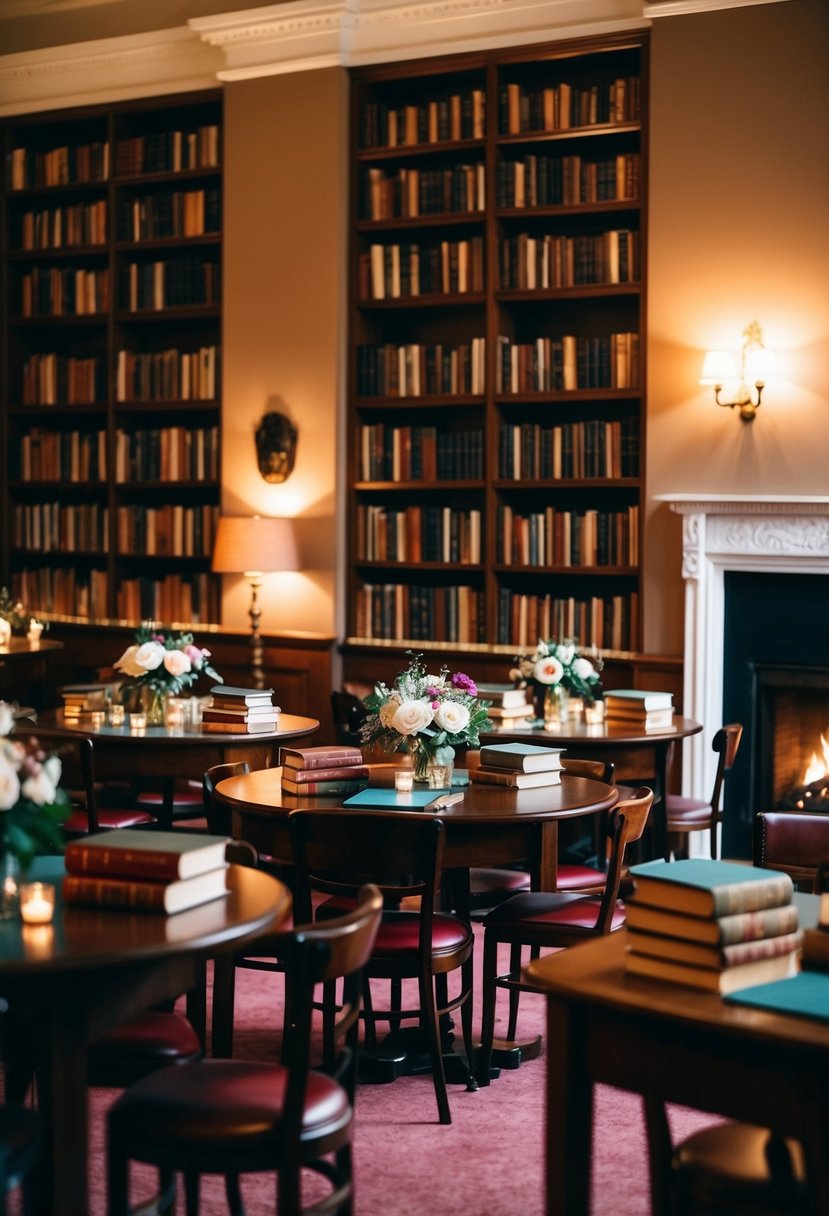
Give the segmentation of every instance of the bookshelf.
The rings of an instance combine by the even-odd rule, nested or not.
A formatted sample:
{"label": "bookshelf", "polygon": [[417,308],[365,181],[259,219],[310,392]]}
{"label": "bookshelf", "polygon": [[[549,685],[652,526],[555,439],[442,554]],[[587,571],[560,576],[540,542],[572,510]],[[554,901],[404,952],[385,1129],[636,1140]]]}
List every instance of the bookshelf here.
{"label": "bookshelf", "polygon": [[359,679],[366,669],[351,656],[375,649],[379,661],[391,645],[436,646],[470,655],[533,647],[539,636],[577,637],[582,645],[628,654],[641,647],[641,512],[644,485],[648,35],[640,32],[353,70],[352,150],[347,627],[345,677]]}
{"label": "bookshelf", "polygon": [[4,264],[3,455],[7,478],[7,525],[3,539],[3,579],[26,604],[41,612],[80,618],[214,622],[220,619],[220,584],[210,572],[212,541],[220,503],[222,98],[219,90],[9,118],[2,125],[5,174],[3,194]]}

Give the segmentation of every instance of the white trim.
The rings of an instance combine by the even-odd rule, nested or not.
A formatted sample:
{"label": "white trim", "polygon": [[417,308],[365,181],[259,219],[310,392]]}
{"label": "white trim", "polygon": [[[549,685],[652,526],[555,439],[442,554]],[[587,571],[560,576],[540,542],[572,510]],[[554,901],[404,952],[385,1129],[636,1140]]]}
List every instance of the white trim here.
{"label": "white trim", "polygon": [[709,745],[711,731],[723,722],[725,572],[729,570],[829,575],[829,498],[816,496],[761,496],[668,494],[655,497],[683,517],[683,553],[682,572],[685,583],[685,622],[683,708],[685,715],[707,724],[709,738],[700,735],[686,741],[683,774],[684,789],[695,797],[705,797],[713,786],[715,759]]}
{"label": "white trim", "polygon": [[696,13],[717,11],[723,9],[751,6],[755,5],[788,2],[788,0],[653,0],[650,3],[646,2],[643,7],[643,15],[648,19],[679,16]]}

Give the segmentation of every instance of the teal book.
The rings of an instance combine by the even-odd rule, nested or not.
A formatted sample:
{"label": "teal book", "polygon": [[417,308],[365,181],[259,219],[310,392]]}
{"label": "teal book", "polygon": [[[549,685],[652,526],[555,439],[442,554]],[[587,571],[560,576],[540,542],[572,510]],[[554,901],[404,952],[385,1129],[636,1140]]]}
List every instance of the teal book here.
{"label": "teal book", "polygon": [[777,1013],[796,1015],[829,1022],[829,974],[815,971],[803,971],[793,977],[744,989],[724,997],[729,1002]]}
{"label": "teal book", "polygon": [[442,791],[433,789],[414,790],[410,792],[399,792],[393,789],[383,788],[368,788],[353,795],[343,801],[344,806],[363,808],[382,809],[416,810],[422,809],[439,797]]}
{"label": "teal book", "polygon": [[683,912],[693,916],[720,917],[785,905],[792,901],[793,885],[791,878],[785,873],[752,866],[700,858],[691,858],[671,862],[654,861],[632,866],[630,871],[636,883],[634,901],[648,906]]}
{"label": "teal book", "polygon": [[481,746],[480,761],[482,765],[524,772],[535,772],[561,769],[561,755],[565,749],[519,742],[501,743]]}

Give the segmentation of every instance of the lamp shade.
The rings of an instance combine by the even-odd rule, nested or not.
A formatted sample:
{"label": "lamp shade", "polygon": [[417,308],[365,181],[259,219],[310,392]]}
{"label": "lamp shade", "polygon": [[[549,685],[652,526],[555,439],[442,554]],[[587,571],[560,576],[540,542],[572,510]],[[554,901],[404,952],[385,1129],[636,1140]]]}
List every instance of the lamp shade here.
{"label": "lamp shade", "polygon": [[292,519],[254,515],[250,516],[223,516],[219,519],[212,559],[212,571],[220,573],[259,574],[273,572],[294,571],[299,568],[297,547]]}
{"label": "lamp shade", "polygon": [[719,350],[711,350],[706,352],[699,384],[720,384],[737,379],[737,370],[734,358],[730,352]]}

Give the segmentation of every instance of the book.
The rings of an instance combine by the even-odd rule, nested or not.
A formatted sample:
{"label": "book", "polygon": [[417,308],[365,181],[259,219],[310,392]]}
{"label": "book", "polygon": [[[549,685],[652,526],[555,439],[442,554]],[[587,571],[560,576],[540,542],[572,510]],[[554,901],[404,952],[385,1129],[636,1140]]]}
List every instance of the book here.
{"label": "book", "polygon": [[64,862],[67,873],[107,875],[164,880],[184,879],[215,869],[224,864],[227,838],[223,836],[200,834],[187,831],[159,831],[124,828],[100,832],[66,843]]}
{"label": "book", "polygon": [[502,768],[492,768],[481,765],[470,772],[470,782],[505,786],[512,788],[530,788],[560,784],[561,774],[559,770],[547,770],[535,772],[523,772],[510,770]]}
{"label": "book", "polygon": [[527,705],[527,692],[525,688],[516,686],[512,684],[492,683],[476,683],[478,698],[492,702],[491,709],[500,707],[506,709],[518,707],[522,708]]}
{"label": "book", "polygon": [[606,708],[606,721],[614,723],[642,729],[654,729],[667,728],[673,725],[674,713],[673,709],[649,711],[642,713],[635,712],[631,713],[625,712],[620,713],[613,709]]}
{"label": "book", "polygon": [[414,790],[407,792],[399,792],[393,789],[381,788],[367,788],[345,799],[342,805],[359,807],[370,809],[422,810],[439,797],[441,791],[433,789]]}
{"label": "book", "polygon": [[226,877],[227,864],[189,878],[168,881],[92,874],[66,874],[63,883],[63,898],[66,903],[172,914],[224,896],[228,893]]}
{"label": "book", "polygon": [[276,705],[268,704],[260,706],[245,706],[238,708],[230,708],[209,706],[203,710],[202,718],[207,720],[240,722],[238,721],[269,720],[275,723],[278,719],[280,710]]}
{"label": "book", "polygon": [[488,718],[500,721],[505,720],[519,719],[535,713],[535,708],[529,701],[524,701],[523,703],[509,707],[505,706],[490,706],[487,710],[487,714]]}
{"label": "book", "polygon": [[673,708],[673,694],[669,692],[629,689],[614,689],[603,694],[607,712],[612,708],[625,708],[636,707],[642,712],[669,708]]}
{"label": "book", "polygon": [[281,784],[282,789],[290,793],[302,795],[329,795],[352,794],[365,789],[368,785],[368,778],[360,779],[326,779],[297,782],[283,776]]}
{"label": "book", "polygon": [[747,865],[691,857],[671,862],[654,861],[632,866],[630,872],[637,883],[633,900],[653,906],[685,912],[690,915],[718,917],[791,903],[794,883],[788,874]]}
{"label": "book", "polygon": [[483,745],[480,754],[481,764],[487,767],[528,772],[559,770],[561,766],[561,759],[564,749],[518,742]]}
{"label": "book", "polygon": [[226,685],[216,685],[210,690],[214,705],[220,705],[237,706],[241,703],[249,705],[273,704],[273,689],[260,690]]}
{"label": "book", "polygon": [[283,767],[282,779],[283,783],[287,780],[300,785],[313,781],[332,780],[336,781],[351,780],[368,780],[370,773],[370,767],[365,764],[346,766],[337,766],[333,765],[327,768],[309,769],[293,769]]}
{"label": "book", "polygon": [[795,932],[798,926],[798,908],[792,903],[767,909],[719,917],[693,917],[640,904],[633,898],[626,905],[626,924],[629,929],[635,929],[689,941],[717,944],[722,946]]}
{"label": "book", "polygon": [[829,975],[821,971],[804,971],[794,976],[775,982],[760,983],[727,998],[730,1002],[772,1012],[815,1018],[822,1021],[829,1020]]}
{"label": "book", "polygon": [[829,971],[829,932],[825,928],[817,927],[806,929],[803,934],[801,957],[801,965],[804,970],[820,970]]}
{"label": "book", "polygon": [[626,957],[626,971],[630,974],[665,980],[699,989],[726,994],[757,985],[782,980],[796,974],[797,960],[797,950],[792,950],[787,953],[773,957],[725,968],[707,968],[629,952]]}
{"label": "book", "polygon": [[735,943],[723,947],[716,945],[688,941],[635,931],[628,926],[628,943],[630,950],[636,953],[702,967],[722,969],[788,953],[799,948],[802,934],[797,932]]}
{"label": "book", "polygon": [[201,726],[202,733],[230,733],[241,734],[274,733],[278,730],[278,720],[270,719],[255,719],[244,722],[229,722],[205,720],[203,715]]}
{"label": "book", "polygon": [[280,762],[283,767],[298,770],[306,770],[363,765],[364,760],[361,748],[351,745],[321,745],[305,748],[281,747],[280,752]]}

